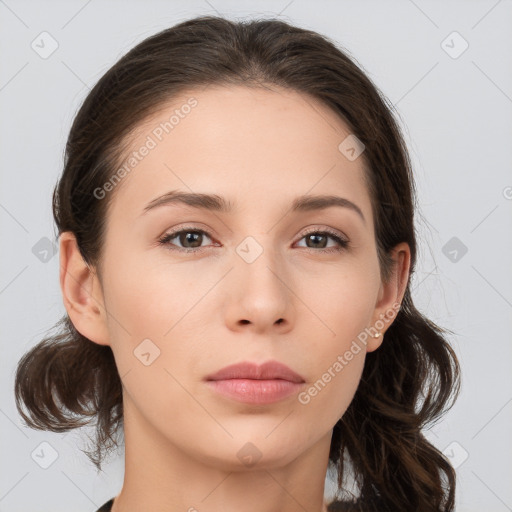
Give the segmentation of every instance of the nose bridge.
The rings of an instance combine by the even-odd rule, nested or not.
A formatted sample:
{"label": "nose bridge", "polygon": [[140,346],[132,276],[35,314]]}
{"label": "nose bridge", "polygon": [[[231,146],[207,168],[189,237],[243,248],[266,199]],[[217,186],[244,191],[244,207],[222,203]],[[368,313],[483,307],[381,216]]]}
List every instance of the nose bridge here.
{"label": "nose bridge", "polygon": [[236,284],[236,291],[232,296],[233,302],[232,306],[237,313],[238,320],[248,320],[253,323],[258,323],[270,325],[281,319],[290,320],[287,310],[291,303],[289,287],[285,273],[285,265],[273,245],[274,239],[269,232],[246,236],[235,248],[235,260],[234,277]]}
{"label": "nose bridge", "polygon": [[255,235],[248,235],[236,246],[235,251],[237,256],[236,261],[237,272],[242,280],[249,280],[247,284],[256,284],[261,283],[265,287],[272,286],[277,279],[279,286],[283,284],[276,278],[276,274],[283,272],[284,266],[280,260],[279,252],[273,245],[274,241],[272,235],[268,233],[260,233]]}

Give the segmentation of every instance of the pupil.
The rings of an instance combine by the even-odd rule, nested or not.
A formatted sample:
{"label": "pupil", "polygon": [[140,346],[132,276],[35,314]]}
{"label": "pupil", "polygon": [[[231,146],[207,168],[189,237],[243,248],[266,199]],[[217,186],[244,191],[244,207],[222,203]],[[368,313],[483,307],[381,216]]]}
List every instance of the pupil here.
{"label": "pupil", "polygon": [[[195,240],[196,244],[197,245],[193,245],[193,247],[197,247],[199,245],[200,247],[200,241],[198,245],[197,244],[198,237],[202,236],[201,235],[200,233],[186,232],[185,235],[185,239],[188,243],[189,241],[193,243],[194,243]],[[182,243],[184,246],[183,242],[182,240]]]}
{"label": "pupil", "polygon": [[[317,241],[318,241],[317,239],[319,238],[324,238],[324,239],[326,238],[322,235],[310,235],[309,237],[310,241],[312,239],[316,239],[316,242]],[[315,240],[312,241],[314,241],[315,243]],[[323,245],[322,246],[323,248]]]}

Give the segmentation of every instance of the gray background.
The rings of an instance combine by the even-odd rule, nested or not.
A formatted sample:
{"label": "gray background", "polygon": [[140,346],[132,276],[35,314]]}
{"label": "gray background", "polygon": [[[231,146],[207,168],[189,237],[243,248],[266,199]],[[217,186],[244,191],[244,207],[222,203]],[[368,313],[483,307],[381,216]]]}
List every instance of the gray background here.
{"label": "gray background", "polygon": [[511,1],[314,1],[288,0],[269,2],[241,1],[61,1],[36,2],[0,0],[2,66],[0,70],[0,156],[1,160],[0,221],[2,240],[0,271],[1,378],[0,431],[0,511],[92,511],[120,491],[123,473],[123,454],[113,458],[100,475],[77,448],[87,431],[58,434],[34,431],[23,426],[14,406],[13,381],[15,365],[22,354],[39,340],[64,312],[58,281],[58,254],[53,254],[54,229],[51,213],[51,192],[62,167],[65,139],[76,110],[93,84],[126,51],[147,36],[196,14],[220,14],[230,17],[275,16],[329,36],[346,48],[398,109],[415,170],[420,202],[418,225],[421,249],[413,290],[419,308],[453,333],[449,337],[460,359],[463,371],[463,390],[455,407],[426,436],[450,457],[458,472],[457,511],[512,511],[512,371],[511,316],[512,300],[511,257],[512,191],[512,68],[510,60],[512,8]]}

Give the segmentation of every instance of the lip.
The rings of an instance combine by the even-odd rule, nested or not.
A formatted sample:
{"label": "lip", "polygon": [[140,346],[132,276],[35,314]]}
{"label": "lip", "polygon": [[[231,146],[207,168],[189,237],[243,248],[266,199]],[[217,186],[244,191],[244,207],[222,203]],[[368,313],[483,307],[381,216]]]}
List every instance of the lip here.
{"label": "lip", "polygon": [[244,362],[228,366],[205,378],[208,385],[218,393],[240,402],[255,404],[270,404],[283,399],[297,392],[306,380],[287,366],[277,361],[269,361],[261,365],[249,362]]}
{"label": "lip", "polygon": [[272,380],[279,379],[297,383],[301,383],[305,382],[304,378],[287,366],[277,361],[272,360],[260,365],[250,362],[242,362],[228,366],[211,375],[207,376],[205,380],[212,381],[234,379]]}

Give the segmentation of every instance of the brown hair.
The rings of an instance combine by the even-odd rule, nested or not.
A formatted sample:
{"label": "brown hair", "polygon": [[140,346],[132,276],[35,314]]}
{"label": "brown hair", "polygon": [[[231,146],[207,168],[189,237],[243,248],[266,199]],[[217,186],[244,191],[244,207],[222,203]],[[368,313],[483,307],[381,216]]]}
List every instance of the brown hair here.
{"label": "brown hair", "polygon": [[[275,85],[310,95],[334,110],[366,147],[363,155],[375,222],[375,235],[383,278],[388,276],[391,263],[390,250],[400,242],[407,242],[411,250],[411,278],[417,255],[414,224],[415,193],[409,157],[390,103],[349,56],[326,37],[278,20],[230,21],[219,17],[203,16],[183,22],[149,37],[133,48],[103,75],[84,101],[73,122],[66,147],[64,169],[53,195],[53,214],[59,232],[74,232],[83,259],[100,270],[107,207],[113,194],[100,201],[93,192],[112,176],[122,157],[129,132],[178,93],[196,86],[215,84],[259,86]],[[455,353],[444,338],[444,331],[423,316],[412,303],[409,279],[403,303],[380,348],[368,354],[359,387],[346,412],[334,427],[329,460],[337,469],[340,500],[330,504],[330,510],[378,511],[453,511],[456,473],[442,453],[425,438],[421,430],[435,421],[452,405],[459,391],[459,367]],[[62,432],[96,421],[96,450],[88,455],[100,470],[104,455],[118,444],[115,437],[123,422],[122,386],[110,347],[99,345],[80,335],[66,314],[56,326],[57,333],[46,337],[20,359],[14,380],[17,409],[30,427]],[[350,462],[358,492],[353,495],[343,490],[347,479],[346,462]]]}

